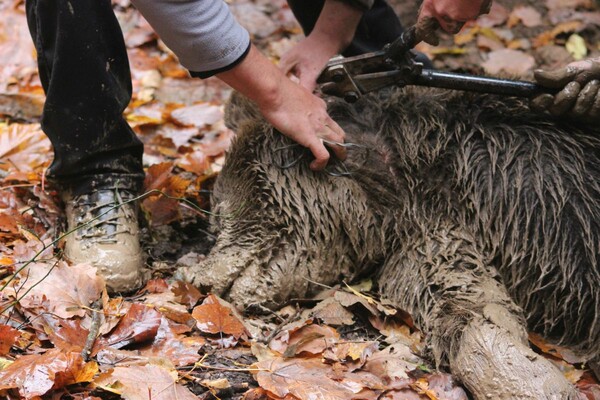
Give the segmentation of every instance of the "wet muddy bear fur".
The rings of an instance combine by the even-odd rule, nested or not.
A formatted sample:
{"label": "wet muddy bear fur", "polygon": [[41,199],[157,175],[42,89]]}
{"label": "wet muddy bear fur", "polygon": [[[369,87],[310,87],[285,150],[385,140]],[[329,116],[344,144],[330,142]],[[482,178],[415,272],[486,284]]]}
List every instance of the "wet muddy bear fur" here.
{"label": "wet muddy bear fur", "polygon": [[427,334],[428,346],[437,366],[448,367],[478,399],[570,399],[578,396],[555,366],[529,349],[526,330],[538,332],[553,342],[571,346],[590,360],[598,360],[600,351],[600,128],[531,112],[525,100],[441,90],[416,88],[388,90],[362,99],[354,105],[329,99],[330,114],[345,129],[350,144],[348,161],[328,167],[328,172],[314,173],[308,167],[310,155],[265,124],[250,103],[236,95],[227,109],[227,122],[238,134],[214,190],[214,222],[219,234],[216,245],[202,264],[184,268],[183,275],[195,284],[211,288],[242,307],[258,302],[273,306],[295,297],[305,297],[321,289],[316,283],[332,284],[368,273],[376,273],[381,294],[412,314],[418,327]]}

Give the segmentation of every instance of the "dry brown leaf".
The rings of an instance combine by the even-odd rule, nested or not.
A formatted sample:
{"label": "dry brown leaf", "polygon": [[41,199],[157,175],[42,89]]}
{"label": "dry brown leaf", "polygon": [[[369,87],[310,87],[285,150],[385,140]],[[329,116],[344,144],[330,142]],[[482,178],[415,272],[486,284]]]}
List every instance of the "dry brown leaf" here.
{"label": "dry brown leaf", "polygon": [[407,373],[424,364],[424,361],[412,353],[410,349],[407,345],[399,344],[395,344],[375,353],[367,359],[363,369],[379,377],[385,382],[391,383],[399,381],[405,383],[408,378]]}
{"label": "dry brown leaf", "polygon": [[199,128],[203,128],[208,125],[212,125],[223,119],[223,112],[221,107],[207,103],[203,103],[176,109],[171,112],[171,119],[175,122],[184,126],[193,126]]}
{"label": "dry brown leaf", "polygon": [[61,318],[67,319],[76,316],[82,317],[86,315],[87,309],[91,303],[99,298],[105,285],[104,281],[101,277],[96,275],[96,268],[86,264],[79,264],[70,267],[64,262],[60,261],[54,264],[35,263],[19,273],[19,282],[15,284],[15,293],[22,308],[33,310],[41,310],[52,313]]}
{"label": "dry brown leaf", "polygon": [[543,353],[554,357],[559,358],[569,363],[574,364],[579,364],[585,362],[585,358],[581,357],[577,355],[572,351],[567,348],[552,344],[547,342],[547,340],[537,333],[531,332],[529,335],[529,341]]}
{"label": "dry brown leaf", "polygon": [[254,374],[257,381],[262,388],[281,398],[285,398],[290,395],[300,399],[337,400],[368,399],[376,399],[379,393],[384,387],[383,382],[371,374],[362,372],[354,373],[337,374],[338,381],[329,377],[335,374],[330,365],[324,364],[317,358],[285,360],[281,358],[265,361],[254,364],[257,370]]}
{"label": "dry brown leaf", "polygon": [[553,44],[556,37],[563,34],[578,32],[582,29],[583,22],[574,20],[576,21],[570,21],[559,24],[551,30],[543,33],[534,38],[532,42],[534,48],[537,48]]}
{"label": "dry brown leaf", "polygon": [[11,210],[10,214],[5,212],[0,212],[0,231],[11,233],[18,233],[19,229],[18,225],[21,218],[21,214],[16,210]]}
{"label": "dry brown leaf", "polygon": [[324,326],[312,324],[290,331],[283,331],[269,342],[269,347],[273,350],[278,352],[286,357],[291,357],[305,353],[316,355],[321,353],[339,340],[339,333],[334,329],[328,326]]}
{"label": "dry brown leaf", "polygon": [[4,356],[4,355],[8,354],[12,346],[12,345],[16,343],[17,339],[20,335],[19,331],[7,325],[0,324],[0,356]]}
{"label": "dry brown leaf", "polygon": [[202,150],[197,150],[186,154],[178,159],[177,166],[181,168],[186,171],[191,172],[197,175],[202,175],[206,173],[209,169],[211,164],[209,159]]}
{"label": "dry brown leaf", "polygon": [[59,319],[49,316],[43,315],[44,325],[44,331],[50,341],[55,347],[64,351],[80,351],[84,348],[89,332],[89,331],[81,326],[80,320],[76,319],[75,320]]}
{"label": "dry brown leaf", "polygon": [[478,26],[488,28],[501,25],[505,23],[508,18],[509,14],[508,10],[503,6],[496,1],[492,5],[491,9],[489,13],[481,16],[476,21]]}
{"label": "dry brown leaf", "polygon": [[331,297],[322,301],[310,311],[310,316],[319,320],[326,325],[352,325],[354,322],[353,314],[341,305],[337,299]]}
{"label": "dry brown leaf", "polygon": [[581,8],[592,9],[594,8],[594,4],[593,0],[546,0],[546,7],[551,11],[556,9],[563,8]]}
{"label": "dry brown leaf", "polygon": [[182,281],[177,281],[172,285],[171,290],[174,295],[177,302],[184,305],[190,309],[194,307],[203,296],[201,292],[195,287],[189,283]]}
{"label": "dry brown leaf", "polygon": [[22,396],[28,399],[43,395],[52,389],[61,388],[70,384],[89,381],[97,370],[96,362],[85,364],[79,352],[64,352],[59,349],[52,349],[41,355],[27,355],[19,357],[16,361],[4,369],[0,371],[0,390],[16,388]]}
{"label": "dry brown leaf", "polygon": [[168,370],[159,366],[153,365],[147,365],[145,366],[139,366],[117,367],[109,372],[102,374],[93,381],[96,385],[108,391],[119,394],[123,399],[130,400],[146,400],[150,399],[155,400],[197,400],[197,397],[186,388],[176,382],[177,376],[177,372]]}
{"label": "dry brown leaf", "polygon": [[230,146],[232,141],[236,134],[231,130],[223,128],[215,132],[205,135],[201,141],[200,146],[206,156],[210,157],[214,157],[221,156]]}
{"label": "dry brown leaf", "polygon": [[178,149],[182,146],[186,146],[190,144],[190,140],[200,134],[200,130],[195,127],[182,127],[171,124],[166,124],[160,128],[157,134],[163,137],[171,140],[176,148]]}
{"label": "dry brown leaf", "polygon": [[153,308],[137,303],[133,303],[127,313],[119,322],[109,336],[98,341],[98,347],[104,346],[108,346],[119,349],[134,343],[140,343],[152,340],[156,337],[161,321],[161,314]]}
{"label": "dry brown leaf", "polygon": [[195,336],[189,337],[177,333],[172,329],[171,324],[167,318],[162,317],[160,326],[152,344],[139,349],[140,354],[145,356],[164,357],[168,358],[175,366],[180,367],[194,364],[200,359],[199,352],[206,341],[203,337]]}
{"label": "dry brown leaf", "polygon": [[192,315],[196,322],[198,329],[202,332],[213,334],[221,334],[230,335],[237,339],[247,336],[248,333],[245,327],[230,307],[223,305],[215,295],[210,295],[204,300],[203,304],[198,306],[193,309]]}
{"label": "dry brown leaf", "polygon": [[488,60],[483,63],[482,66],[487,74],[495,75],[504,74],[517,77],[523,76],[535,66],[535,59],[530,55],[518,50],[506,49],[500,49],[502,50],[493,51],[488,54]]}
{"label": "dry brown leaf", "polygon": [[423,384],[425,388],[425,381],[427,384],[426,389],[429,396],[434,396],[430,398],[445,400],[468,400],[469,398],[462,387],[460,387],[451,375],[442,373],[436,373],[434,374],[430,374],[417,381]]}
{"label": "dry brown leaf", "polygon": [[0,123],[0,169],[9,170],[27,171],[39,168],[49,162],[50,143],[48,139],[41,130],[39,124],[10,124]]}
{"label": "dry brown leaf", "polygon": [[542,15],[534,8],[530,6],[517,6],[511,13],[508,20],[507,24],[510,29],[520,22],[527,27],[536,27],[542,24]]}
{"label": "dry brown leaf", "polygon": [[323,357],[334,362],[343,362],[347,360],[356,361],[360,361],[360,365],[363,365],[369,356],[378,351],[379,343],[374,341],[366,341],[364,342],[340,342],[334,344],[323,353]]}
{"label": "dry brown leaf", "polygon": [[174,165],[170,163],[153,164],[148,170],[144,184],[145,191],[157,190],[166,195],[166,196],[159,194],[148,197],[142,203],[142,208],[149,214],[152,225],[162,225],[176,220],[180,217],[179,202],[177,199],[183,196],[191,181],[185,179],[172,173]]}

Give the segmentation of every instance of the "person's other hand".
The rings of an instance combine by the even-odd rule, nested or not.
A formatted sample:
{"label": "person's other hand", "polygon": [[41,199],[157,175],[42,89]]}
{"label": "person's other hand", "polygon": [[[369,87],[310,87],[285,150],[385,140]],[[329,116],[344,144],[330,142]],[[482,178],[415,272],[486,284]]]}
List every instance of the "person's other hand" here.
{"label": "person's other hand", "polygon": [[293,74],[299,78],[300,84],[312,92],[315,88],[317,78],[331,57],[342,52],[351,42],[363,12],[346,1],[332,0],[326,0],[314,28],[306,38],[281,57],[279,66],[285,74]]}
{"label": "person's other hand", "polygon": [[539,85],[560,90],[556,95],[543,94],[532,99],[531,104],[534,109],[541,111],[546,111],[556,116],[568,115],[589,120],[600,120],[600,59],[596,58],[572,63],[560,69],[551,71],[538,70],[534,71],[535,80]]}
{"label": "person's other hand", "polygon": [[432,45],[439,45],[439,39],[436,33],[437,28],[440,27],[445,31],[452,34],[458,33],[467,21],[475,19],[480,15],[488,13],[491,10],[492,0],[424,0],[420,10],[417,25],[417,35],[426,42]]}
{"label": "person's other hand", "polygon": [[311,92],[315,90],[317,78],[331,57],[337,54],[338,50],[337,46],[332,46],[325,40],[315,40],[315,36],[308,36],[287,52],[280,59],[279,66],[286,75],[291,74],[298,77],[300,84]]}

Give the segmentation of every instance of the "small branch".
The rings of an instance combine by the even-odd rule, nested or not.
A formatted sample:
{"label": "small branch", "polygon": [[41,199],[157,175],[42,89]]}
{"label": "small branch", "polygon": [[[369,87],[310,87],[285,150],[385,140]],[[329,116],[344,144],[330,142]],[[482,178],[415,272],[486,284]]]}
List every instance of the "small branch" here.
{"label": "small branch", "polygon": [[93,311],[92,316],[92,320],[88,336],[84,347],[82,350],[81,354],[85,362],[87,362],[91,353],[94,344],[98,335],[99,330],[101,322],[102,310],[102,298],[99,298],[93,303],[91,307]]}

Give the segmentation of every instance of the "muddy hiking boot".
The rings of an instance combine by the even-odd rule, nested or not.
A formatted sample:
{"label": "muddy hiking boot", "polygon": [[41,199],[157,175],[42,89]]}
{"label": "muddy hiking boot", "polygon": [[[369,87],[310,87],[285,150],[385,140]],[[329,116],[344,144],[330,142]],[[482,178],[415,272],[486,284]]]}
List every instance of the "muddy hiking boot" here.
{"label": "muddy hiking boot", "polygon": [[140,236],[137,215],[137,205],[133,202],[126,202],[135,197],[134,193],[122,190],[106,189],[78,196],[64,195],[65,209],[69,234],[65,238],[64,256],[72,263],[89,263],[97,268],[97,273],[105,278],[108,291],[112,293],[127,292],[139,288],[143,282],[142,270],[143,262],[140,244]]}

